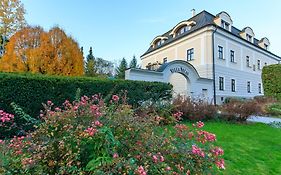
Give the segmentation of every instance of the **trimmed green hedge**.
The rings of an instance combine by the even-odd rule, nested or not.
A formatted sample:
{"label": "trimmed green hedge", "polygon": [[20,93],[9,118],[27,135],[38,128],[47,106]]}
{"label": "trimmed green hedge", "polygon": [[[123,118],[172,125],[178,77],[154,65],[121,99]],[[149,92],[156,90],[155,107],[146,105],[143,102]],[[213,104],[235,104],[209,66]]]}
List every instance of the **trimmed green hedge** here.
{"label": "trimmed green hedge", "polygon": [[101,94],[106,99],[110,98],[112,94],[119,94],[127,90],[127,99],[129,104],[136,106],[142,101],[150,99],[171,98],[171,93],[172,85],[163,83],[155,82],[130,81],[126,80],[94,79],[96,78],[82,77],[68,77],[50,76],[42,75],[24,74],[4,73],[0,73],[0,108],[8,112],[13,113],[10,103],[14,102],[20,106],[28,114],[34,117],[38,116],[41,109],[43,109],[42,103],[46,103],[46,101],[51,100],[57,106],[61,105],[66,99],[70,101],[75,100],[75,93],[79,87],[81,90],[81,95],[91,96],[95,94]]}
{"label": "trimmed green hedge", "polygon": [[274,97],[278,99],[279,100],[281,100],[281,64],[275,64],[277,65],[272,65],[264,67],[262,72],[262,76],[264,91],[265,95],[268,96]]}

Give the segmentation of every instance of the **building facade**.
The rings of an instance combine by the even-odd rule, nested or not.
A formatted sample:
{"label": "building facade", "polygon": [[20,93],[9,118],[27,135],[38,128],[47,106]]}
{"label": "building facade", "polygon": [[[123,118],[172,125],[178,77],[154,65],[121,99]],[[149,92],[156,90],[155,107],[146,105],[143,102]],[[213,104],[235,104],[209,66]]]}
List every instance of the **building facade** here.
{"label": "building facade", "polygon": [[215,16],[204,10],[195,16],[194,10],[190,19],[180,22],[172,29],[162,35],[155,37],[151,43],[149,48],[141,57],[141,62],[142,69],[130,69],[126,71],[126,79],[136,80],[169,82],[173,84],[175,94],[181,94],[196,97],[206,98],[216,104],[220,104],[228,97],[251,98],[255,96],[263,95],[263,89],[261,77],[262,67],[273,64],[280,64],[281,58],[269,51],[270,45],[269,40],[265,37],[259,40],[255,38],[255,34],[250,27],[246,27],[240,30],[233,26],[233,22],[229,14],[225,12],[221,12]]}

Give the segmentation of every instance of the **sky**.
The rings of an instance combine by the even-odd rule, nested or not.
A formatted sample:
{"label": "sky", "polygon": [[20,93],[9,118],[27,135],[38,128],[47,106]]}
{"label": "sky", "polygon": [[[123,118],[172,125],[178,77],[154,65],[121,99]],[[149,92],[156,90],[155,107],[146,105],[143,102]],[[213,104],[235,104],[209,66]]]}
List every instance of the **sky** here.
{"label": "sky", "polygon": [[138,59],[148,49],[151,42],[155,37],[164,33],[173,28],[178,22],[191,18],[191,9],[195,9],[197,13],[205,10],[215,15],[222,11],[228,12],[233,20],[233,25],[240,29],[248,26],[253,29],[257,39],[264,37],[269,38],[271,44],[270,51],[277,55],[281,56],[281,11],[281,0],[234,0],[230,1],[224,0],[138,0],[22,0],[26,10],[26,19],[29,25],[41,25],[46,31],[54,26],[58,26],[62,28],[78,42],[80,46],[84,47],[85,56],[87,55],[89,48],[93,46],[93,52],[95,57],[100,57],[113,62],[117,64],[124,56],[129,62],[134,54]]}

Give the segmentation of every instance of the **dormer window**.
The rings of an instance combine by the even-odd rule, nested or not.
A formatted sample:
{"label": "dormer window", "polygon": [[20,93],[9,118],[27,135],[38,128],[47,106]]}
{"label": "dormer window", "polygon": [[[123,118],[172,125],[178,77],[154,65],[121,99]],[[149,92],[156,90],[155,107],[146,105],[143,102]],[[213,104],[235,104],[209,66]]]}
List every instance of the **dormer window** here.
{"label": "dormer window", "polygon": [[252,42],[252,36],[248,34],[246,34],[246,39],[251,42]]}
{"label": "dormer window", "polygon": [[230,29],[230,24],[222,20],[221,21],[221,27],[229,31]]}
{"label": "dormer window", "polygon": [[168,38],[164,36],[156,36],[158,37],[154,38],[150,45],[154,48],[159,47],[164,44],[165,40],[169,39]]}
{"label": "dormer window", "polygon": [[158,47],[162,45],[164,42],[163,40],[158,40],[156,44]]}
{"label": "dormer window", "polygon": [[178,36],[188,31],[188,26],[185,26],[181,28],[176,32],[176,36]]}
{"label": "dormer window", "polygon": [[196,22],[194,21],[184,21],[175,26],[171,32],[170,31],[170,36],[171,34],[173,38],[182,34],[186,32],[191,29],[191,27],[196,25]]}
{"label": "dormer window", "polygon": [[240,32],[240,36],[246,40],[252,43],[254,42],[254,39],[255,35],[253,31],[250,27],[246,27]]}
{"label": "dormer window", "polygon": [[264,44],[265,49],[268,50],[268,45],[266,44]]}
{"label": "dormer window", "polygon": [[261,39],[258,43],[258,45],[262,48],[266,50],[269,50],[270,44],[269,39],[265,37]]}
{"label": "dormer window", "polygon": [[233,24],[233,22],[229,14],[223,11],[216,15],[216,19],[215,17],[214,22],[215,23],[219,26],[220,26],[226,30],[231,32],[231,27]]}

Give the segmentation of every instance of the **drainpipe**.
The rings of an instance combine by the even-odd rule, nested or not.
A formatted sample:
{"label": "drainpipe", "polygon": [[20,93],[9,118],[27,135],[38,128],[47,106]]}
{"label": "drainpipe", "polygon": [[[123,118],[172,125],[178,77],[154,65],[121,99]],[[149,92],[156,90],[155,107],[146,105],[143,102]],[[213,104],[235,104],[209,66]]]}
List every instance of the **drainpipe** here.
{"label": "drainpipe", "polygon": [[215,77],[216,79],[215,72],[215,46],[214,39],[214,35],[217,31],[218,28],[217,25],[215,29],[212,33],[212,43],[213,57],[213,83],[214,93],[213,91],[214,95],[213,93],[214,99],[214,105],[217,105],[216,100],[216,82]]}

